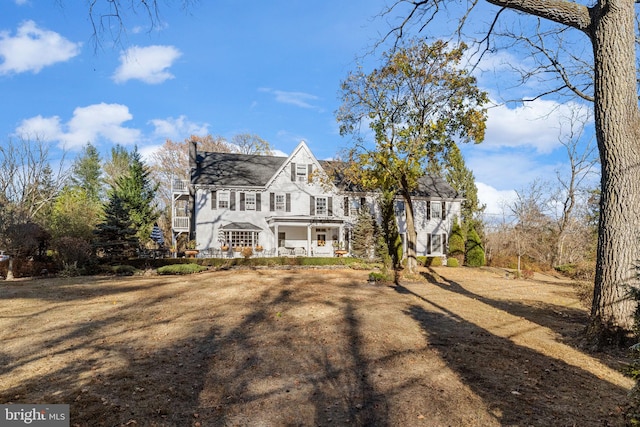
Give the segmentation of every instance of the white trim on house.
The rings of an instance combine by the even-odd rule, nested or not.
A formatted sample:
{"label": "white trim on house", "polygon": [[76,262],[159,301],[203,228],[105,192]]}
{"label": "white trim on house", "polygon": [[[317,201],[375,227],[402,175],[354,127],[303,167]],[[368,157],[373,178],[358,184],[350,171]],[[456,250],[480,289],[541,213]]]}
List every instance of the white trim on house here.
{"label": "white trim on house", "polygon": [[[205,254],[211,250],[219,254],[223,244],[240,243],[263,248],[266,255],[280,255],[335,256],[337,248],[349,248],[351,231],[357,219],[357,211],[363,203],[379,221],[380,215],[375,194],[358,191],[343,190],[330,181],[322,163],[317,160],[303,140],[288,157],[258,156],[235,154],[198,152],[192,146],[192,173],[189,193],[182,191],[190,197],[190,208],[191,233],[195,233],[198,248]],[[413,199],[418,237],[418,255],[443,255],[453,218],[459,216],[461,200],[444,181],[430,181],[433,188],[427,186]],[[400,234],[406,234],[405,213],[399,208],[397,216]]]}

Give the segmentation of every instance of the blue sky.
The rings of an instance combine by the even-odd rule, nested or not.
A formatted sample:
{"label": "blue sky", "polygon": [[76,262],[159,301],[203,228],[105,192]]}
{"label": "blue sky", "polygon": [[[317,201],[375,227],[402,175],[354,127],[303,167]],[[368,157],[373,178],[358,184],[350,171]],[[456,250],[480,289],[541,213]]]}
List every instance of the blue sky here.
{"label": "blue sky", "polygon": [[[86,5],[70,1],[3,0],[3,12],[0,16],[0,145],[12,137],[48,140],[54,152],[64,147],[72,159],[89,140],[105,155],[116,142],[132,148],[136,144],[145,156],[169,139],[182,140],[192,134],[212,134],[230,138],[237,133],[255,133],[268,141],[274,149],[287,155],[303,139],[320,159],[331,158],[350,141],[339,136],[334,113],[340,104],[339,84],[362,56],[366,67],[375,64],[375,55],[368,55],[376,41],[388,30],[388,19],[379,17],[385,1],[364,0],[309,2],[298,0],[251,1],[240,4],[230,0],[200,1],[187,10],[161,2],[160,21],[153,29],[143,12],[126,14],[126,31],[116,44],[108,33],[103,34],[100,45],[96,47]],[[484,144],[461,147],[467,163],[474,172],[482,201],[490,212],[500,212],[500,201],[512,198],[512,194],[537,178],[552,179],[565,161],[559,139],[561,118],[567,115],[570,107],[547,99],[521,106],[491,108]],[[480,85],[495,99],[500,98],[494,83],[509,73],[505,64],[523,60],[504,51],[483,61],[483,72],[477,72]],[[536,87],[518,87],[519,94],[536,95]]]}

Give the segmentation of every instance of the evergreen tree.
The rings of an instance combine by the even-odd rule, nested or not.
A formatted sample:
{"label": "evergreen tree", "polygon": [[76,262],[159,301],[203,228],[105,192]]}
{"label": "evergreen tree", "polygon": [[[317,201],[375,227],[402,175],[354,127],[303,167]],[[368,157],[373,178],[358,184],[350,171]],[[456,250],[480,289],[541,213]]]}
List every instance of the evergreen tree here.
{"label": "evergreen tree", "polygon": [[125,206],[124,200],[119,196],[117,192],[113,191],[104,207],[104,220],[97,225],[95,232],[95,239],[93,243],[94,249],[98,256],[115,259],[127,258],[135,255],[139,242],[136,236],[136,228],[133,227],[133,222],[130,218],[128,210]]}
{"label": "evergreen tree", "polygon": [[113,194],[121,200],[124,208],[128,214],[133,226],[137,230],[136,234],[140,242],[144,242],[148,240],[153,226],[159,215],[157,207],[154,202],[158,184],[153,182],[150,176],[150,171],[141,159],[136,147],[133,152],[129,153],[129,157],[131,161],[127,172],[118,178],[113,189]]}
{"label": "evergreen tree", "polygon": [[456,217],[453,222],[453,226],[449,240],[448,255],[457,259],[459,264],[462,265],[464,261],[465,255],[465,234],[463,229],[458,221]]}
{"label": "evergreen tree", "polygon": [[74,186],[83,189],[90,200],[99,201],[103,194],[103,182],[101,166],[101,160],[98,151],[91,143],[87,143],[82,152],[75,160],[72,169],[71,181]]}
{"label": "evergreen tree", "polygon": [[111,149],[111,157],[104,165],[105,181],[110,187],[114,187],[119,178],[127,173],[132,162],[132,154],[124,147],[118,144]]}
{"label": "evergreen tree", "polygon": [[463,226],[467,229],[472,228],[479,230],[480,220],[479,216],[484,210],[486,206],[479,203],[475,182],[475,178],[472,171],[466,167],[465,161],[459,148],[456,144],[452,145],[445,155],[444,164],[445,170],[444,177],[456,192],[465,199],[462,203],[461,210],[461,218]]}
{"label": "evergreen tree", "polygon": [[468,234],[466,244],[466,248],[465,265],[472,267],[480,267],[485,265],[485,255],[484,250],[482,246],[481,240],[478,234],[474,228],[471,228]]}
{"label": "evergreen tree", "polygon": [[356,257],[371,260],[375,259],[376,253],[377,233],[375,220],[369,212],[365,209],[360,209],[355,226],[353,230],[352,249],[352,254]]}

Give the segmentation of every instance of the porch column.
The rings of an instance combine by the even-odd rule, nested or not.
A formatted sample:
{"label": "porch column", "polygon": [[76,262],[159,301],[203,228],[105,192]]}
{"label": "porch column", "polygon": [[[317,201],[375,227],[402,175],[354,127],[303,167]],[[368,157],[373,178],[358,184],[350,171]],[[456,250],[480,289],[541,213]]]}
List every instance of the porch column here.
{"label": "porch column", "polygon": [[274,228],[274,240],[273,247],[275,250],[275,256],[278,256],[278,233],[279,235],[278,223],[275,223]]}
{"label": "porch column", "polygon": [[307,252],[307,256],[311,256],[311,224],[308,224],[307,227],[307,246],[306,250]]}
{"label": "porch column", "polygon": [[338,242],[339,240],[339,247],[341,247],[346,250],[349,251],[349,249],[345,243],[344,236],[344,226],[341,224],[339,227]]}

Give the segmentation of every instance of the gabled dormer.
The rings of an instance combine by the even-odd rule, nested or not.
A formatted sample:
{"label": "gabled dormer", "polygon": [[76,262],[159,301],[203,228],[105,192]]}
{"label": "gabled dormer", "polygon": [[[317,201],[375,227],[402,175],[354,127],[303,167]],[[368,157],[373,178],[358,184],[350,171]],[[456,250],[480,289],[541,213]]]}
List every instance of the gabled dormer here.
{"label": "gabled dormer", "polygon": [[311,151],[305,142],[301,141],[279,168],[266,185],[266,187],[299,187],[309,190],[308,186],[317,186],[322,182],[326,181],[327,176],[320,163]]}

